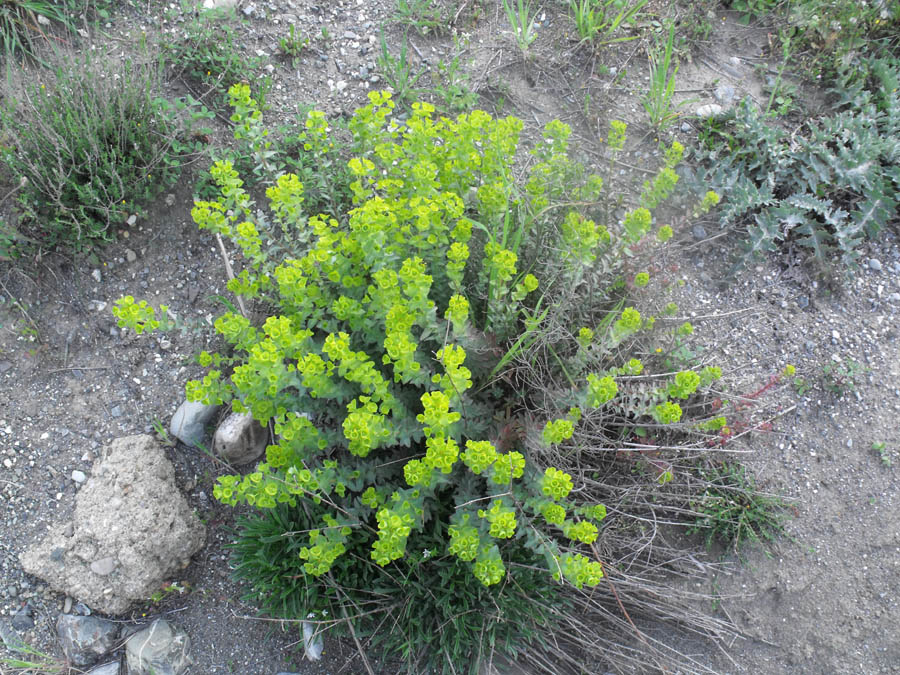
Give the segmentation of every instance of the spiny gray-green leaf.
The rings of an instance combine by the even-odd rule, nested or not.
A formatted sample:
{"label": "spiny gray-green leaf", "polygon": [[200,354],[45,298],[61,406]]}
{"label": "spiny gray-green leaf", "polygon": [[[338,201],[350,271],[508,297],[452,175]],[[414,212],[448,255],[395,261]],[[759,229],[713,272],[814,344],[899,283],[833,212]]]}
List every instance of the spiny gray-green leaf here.
{"label": "spiny gray-green leaf", "polygon": [[[780,237],[782,240],[795,228],[802,223],[806,222],[806,218],[802,210],[790,205],[783,205],[778,207],[770,209],[765,215],[766,218],[773,217],[776,219]],[[757,221],[758,223],[762,220],[758,217]]]}
{"label": "spiny gray-green leaf", "polygon": [[864,231],[870,239],[874,238],[888,221],[896,207],[895,199],[882,192],[872,195],[859,205],[858,209],[853,213],[853,221],[855,229]]}
{"label": "spiny gray-green leaf", "polygon": [[899,190],[900,188],[900,165],[896,165],[885,169],[885,173]]}
{"label": "spiny gray-green leaf", "polygon": [[823,214],[825,224],[829,225],[837,230],[844,228],[844,223],[848,215],[848,212],[839,208],[835,208]]}
{"label": "spiny gray-green leaf", "polygon": [[829,199],[819,199],[809,194],[801,193],[796,193],[784,200],[789,204],[798,208],[809,210],[821,215],[825,214],[832,208],[832,201]]}
{"label": "spiny gray-green leaf", "polygon": [[750,248],[753,252],[762,251],[772,251],[776,249],[775,243],[783,238],[780,227],[781,223],[779,216],[775,214],[773,209],[768,209],[757,214],[754,218],[756,224],[748,227],[748,231],[750,235]]}
{"label": "spiny gray-green leaf", "polygon": [[815,257],[820,263],[825,264],[829,262],[829,255],[833,248],[830,244],[833,238],[819,223],[813,222],[807,222],[797,228],[796,232],[801,235],[796,240],[798,244],[811,249],[814,253]]}

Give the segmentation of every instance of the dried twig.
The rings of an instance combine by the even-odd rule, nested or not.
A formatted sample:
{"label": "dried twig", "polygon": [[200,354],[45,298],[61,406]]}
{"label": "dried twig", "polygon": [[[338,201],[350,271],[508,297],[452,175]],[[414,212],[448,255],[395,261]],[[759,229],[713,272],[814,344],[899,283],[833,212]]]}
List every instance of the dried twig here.
{"label": "dried twig", "polygon": [[[219,245],[220,251],[222,255],[227,275],[230,281],[235,278],[222,237],[219,233],[216,233],[216,239]],[[237,292],[235,295],[241,314],[247,319],[248,314],[242,298]]]}

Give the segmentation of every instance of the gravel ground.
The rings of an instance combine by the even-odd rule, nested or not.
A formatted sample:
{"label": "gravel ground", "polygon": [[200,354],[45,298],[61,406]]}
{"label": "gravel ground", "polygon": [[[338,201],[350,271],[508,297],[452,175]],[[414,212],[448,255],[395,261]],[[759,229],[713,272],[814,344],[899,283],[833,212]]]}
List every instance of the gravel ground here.
{"label": "gravel ground", "polygon": [[[896,594],[900,546],[897,465],[900,461],[900,347],[898,343],[900,256],[896,231],[869,249],[860,272],[842,286],[818,282],[784,259],[763,261],[723,288],[724,258],[735,241],[709,238],[687,223],[676,233],[682,247],[673,261],[685,283],[677,302],[697,327],[696,338],[725,369],[730,386],[749,397],[789,362],[803,383],[786,381],[759,394],[740,449],[764,489],[791,499],[788,537],[764,551],[716,552],[726,564],[707,589],[725,597],[709,610],[731,619],[746,637],[728,646],[728,658],[708,643],[684,645],[691,655],[720,673],[900,673],[900,613]],[[0,490],[5,508],[0,516],[0,621],[29,605],[35,626],[21,632],[28,643],[55,654],[53,624],[66,600],[20,570],[17,555],[50,524],[69,515],[78,486],[72,472],[88,473],[101,447],[119,436],[152,431],[154,421],[166,422],[183,397],[184,382],[198,372],[190,357],[212,341],[211,319],[222,309],[214,296],[224,292],[225,276],[215,242],[190,222],[190,180],[184,180],[131,227],[124,226],[95,262],[50,256],[27,271],[0,266]],[[655,153],[635,93],[642,89],[645,60],[637,43],[627,43],[596,62],[571,49],[566,22],[549,9],[539,14],[538,39],[527,67],[514,45],[499,2],[462,3],[456,24],[465,74],[487,110],[520,116],[532,137],[543,123],[557,117],[573,125],[577,149],[589,160],[603,156],[598,140],[612,116],[632,123],[632,142],[617,173],[623,182],[640,182]],[[305,673],[363,672],[351,646],[329,641],[323,662],[303,663],[296,627],[246,619],[255,612],[238,600],[242,591],[229,579],[224,544],[235,513],[211,500],[211,486],[223,468],[202,452],[169,448],[181,489],[208,527],[208,544],[178,582],[187,582],[191,592],[139,607],[122,621],[142,621],[162,614],[187,630],[193,641],[194,673],[273,674],[281,670]],[[301,104],[313,104],[337,120],[365,101],[366,91],[384,84],[375,65],[379,27],[394,13],[392,0],[315,3],[300,1],[239,3],[241,48],[263,57],[273,81],[267,120],[290,122]],[[760,85],[741,65],[743,57],[756,57],[766,31],[744,29],[728,15],[679,78],[680,87],[703,89],[701,104],[717,101],[712,91],[720,80],[756,96]],[[142,31],[150,39],[178,35],[193,15],[178,4],[124,2],[95,41],[118,52],[129,51]],[[198,329],[161,338],[125,336],[115,327],[109,305],[123,293],[170,305],[180,316],[197,321]],[[454,52],[451,38],[410,34],[412,60],[431,73]],[[863,368],[842,398],[823,389],[823,368],[853,361]],[[296,66],[278,55],[278,41],[292,24],[313,41]],[[385,36],[395,45],[402,32],[391,26]],[[688,124],[677,132],[687,144],[694,130]],[[872,446],[884,442],[890,466]],[[172,92],[184,92],[182,83],[171,81]],[[217,139],[228,131],[217,122]]]}

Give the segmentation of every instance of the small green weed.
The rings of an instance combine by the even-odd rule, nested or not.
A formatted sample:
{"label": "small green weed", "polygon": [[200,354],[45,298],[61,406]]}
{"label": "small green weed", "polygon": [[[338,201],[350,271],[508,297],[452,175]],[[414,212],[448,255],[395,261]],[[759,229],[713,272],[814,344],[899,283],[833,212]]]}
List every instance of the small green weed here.
{"label": "small green weed", "polygon": [[187,582],[166,582],[147,599],[154,604],[159,604],[170,597],[183,595],[191,590],[191,585]]}
{"label": "small green weed", "polygon": [[742,12],[739,21],[745,25],[749,24],[752,19],[759,19],[771,13],[775,8],[779,4],[780,0],[731,0],[727,4],[734,10]]}
{"label": "small green weed", "polygon": [[270,85],[269,78],[256,78],[256,72],[262,62],[259,57],[247,57],[238,43],[232,22],[236,20],[233,12],[214,11],[210,10],[199,13],[188,23],[181,38],[174,41],[164,41],[161,45],[164,60],[172,67],[176,75],[184,78],[188,84],[203,88],[197,95],[203,97],[210,91],[218,92],[219,96],[217,103],[224,103],[226,92],[231,85],[243,81],[253,82],[252,89],[257,99],[262,98]]}
{"label": "small green weed", "polygon": [[826,390],[840,397],[847,393],[856,389],[856,384],[857,378],[864,370],[862,366],[855,360],[848,360],[839,362],[831,362],[824,365],[822,369],[822,377],[823,385]]}
{"label": "small green weed", "polygon": [[447,21],[442,15],[441,9],[431,0],[396,0],[395,12],[393,18],[395,22],[412,28],[423,35],[443,33]]}
{"label": "small green weed", "polygon": [[865,78],[865,73],[855,68],[861,53],[873,58],[897,58],[900,54],[900,42],[897,37],[900,26],[900,2],[861,2],[857,0],[803,0],[782,5],[780,34],[783,40],[790,39],[794,47],[795,61],[810,78],[822,76],[826,82],[845,70]]}
{"label": "small green weed", "polygon": [[696,99],[685,100],[677,103],[673,100],[675,91],[677,73],[679,68],[678,64],[673,62],[674,25],[669,25],[668,36],[665,42],[661,54],[658,46],[649,52],[650,83],[648,93],[642,98],[642,104],[649,117],[651,126],[659,132],[669,127],[679,116],[679,110]]}
{"label": "small green weed", "polygon": [[292,67],[296,68],[300,58],[304,50],[309,47],[310,41],[308,37],[302,37],[297,34],[296,27],[292,24],[289,28],[289,34],[279,39],[279,50],[282,55],[291,59]]}
{"label": "small green weed", "polygon": [[677,4],[680,10],[677,19],[681,34],[688,49],[698,46],[708,40],[717,21],[717,11],[721,2],[717,0],[678,0]]}
{"label": "small green weed", "polygon": [[436,77],[433,77],[433,89],[436,96],[441,100],[448,111],[454,113],[464,112],[473,109],[478,101],[478,96],[469,87],[469,76],[460,68],[460,53],[458,52],[448,61],[440,61],[436,68]]}
{"label": "small green weed", "polygon": [[797,95],[797,88],[784,80],[784,70],[791,57],[791,39],[786,37],[782,39],[782,48],[783,58],[776,78],[764,88],[769,91],[770,96],[766,107],[765,114],[783,116],[791,112],[794,108],[794,99]]}
{"label": "small green weed", "polygon": [[881,441],[882,442],[873,442],[871,448],[877,452],[883,465],[887,467],[892,467],[892,452],[885,442]]}
{"label": "small green weed", "polygon": [[796,376],[792,381],[794,389],[799,396],[803,396],[811,388],[811,384],[805,378],[801,376]]}
{"label": "small green weed", "polygon": [[537,37],[535,26],[537,16],[531,12],[531,5],[525,0],[515,0],[516,5],[510,4],[513,0],[503,0],[503,7],[509,23],[512,29],[516,43],[525,59],[529,48]]}
{"label": "small green weed", "polygon": [[158,440],[165,446],[170,447],[175,447],[177,441],[171,437],[164,425],[158,418],[154,418],[151,423]]}
{"label": "small green weed", "polygon": [[408,55],[408,47],[405,39],[400,48],[399,56],[395,57],[391,54],[384,36],[383,31],[380,36],[380,54],[377,58],[378,69],[385,81],[391,88],[395,97],[400,100],[409,103],[422,92],[422,88],[416,86],[426,71],[424,67],[416,70],[410,61]]}
{"label": "small green weed", "polygon": [[706,490],[692,505],[697,514],[695,521],[688,529],[688,533],[704,533],[708,547],[716,541],[737,551],[747,542],[772,541],[783,533],[784,503],[781,499],[759,493],[756,488],[754,479],[747,474],[743,466],[726,461],[712,465],[700,471],[700,475],[709,482]]}
{"label": "small green weed", "polygon": [[637,36],[628,36],[612,37],[620,28],[633,24],[638,13],[649,0],[638,0],[632,4],[625,0],[570,0],[569,5],[579,38],[583,42],[596,46],[611,44],[636,39]]}
{"label": "small green weed", "polygon": [[53,36],[54,27],[70,30],[74,29],[73,18],[65,4],[48,0],[1,0],[0,5],[0,41],[4,55],[8,61],[20,53],[30,59],[35,59],[39,40],[49,42]]}
{"label": "small green weed", "polygon": [[0,656],[0,669],[4,674],[15,675],[63,675],[71,672],[65,660],[43,652],[14,637],[14,639],[6,643],[7,650],[19,656]]}

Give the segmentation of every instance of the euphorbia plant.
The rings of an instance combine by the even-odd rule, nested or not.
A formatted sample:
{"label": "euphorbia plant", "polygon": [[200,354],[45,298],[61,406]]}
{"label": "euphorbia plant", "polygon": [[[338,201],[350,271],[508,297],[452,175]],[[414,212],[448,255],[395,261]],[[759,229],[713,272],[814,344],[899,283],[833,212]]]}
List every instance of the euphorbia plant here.
{"label": "euphorbia plant", "polygon": [[[551,575],[579,586],[598,584],[604,573],[593,546],[606,513],[604,505],[572,500],[573,478],[559,468],[534,466],[522,446],[504,447],[497,440],[492,418],[517,395],[495,377],[541,325],[543,294],[556,284],[577,283],[600,259],[611,261],[650,232],[651,215],[644,207],[626,215],[619,240],[589,217],[603,183],[567,157],[569,128],[557,121],[548,125],[524,192],[518,189],[510,172],[522,124],[514,118],[496,120],[482,111],[435,120],[432,106],[417,103],[405,123],[393,119],[391,95],[380,91],[350,121],[355,156],[351,160],[353,204],[345,220],[303,213],[303,185],[294,174],[281,174],[267,190],[273,223],[256,219],[240,178],[229,162],[218,162],[211,171],[222,195],[214,201],[197,201],[191,213],[198,226],[233,240],[245,255],[245,269],[227,285],[231,291],[265,306],[271,314],[260,327],[230,311],[214,323],[230,348],[226,353],[200,353],[199,362],[210,369],[203,379],[187,383],[189,400],[230,404],[234,411],[250,411],[261,424],[273,424],[275,440],[253,473],[220,477],[213,494],[225,504],[245,502],[263,509],[311,499],[324,514],[300,553],[308,575],[324,575],[346,551],[353,530],[369,532],[369,557],[382,567],[406,555],[409,536],[426,526],[445,533],[446,553],[470,563],[473,574],[486,586],[504,578],[503,547],[515,540],[544,560]],[[643,365],[634,358],[623,367],[573,373],[567,416],[547,422],[540,437],[550,446],[569,440],[583,408],[613,405],[617,394],[616,375],[639,373]],[[627,306],[597,334],[586,328],[572,341],[583,366],[611,356],[624,339],[649,325],[636,309]],[[121,324],[141,330],[156,321],[151,308],[124,297],[115,308]],[[664,422],[678,421],[681,411],[662,388],[642,412]],[[260,119],[245,84],[230,91],[248,117],[242,133],[246,139]],[[310,113],[308,152],[327,147],[327,126],[320,114]],[[294,244],[295,254],[278,261],[268,254],[266,242],[277,235]],[[681,399],[697,389],[693,375],[680,375],[671,392]],[[552,265],[545,262],[548,250],[558,252]]]}

